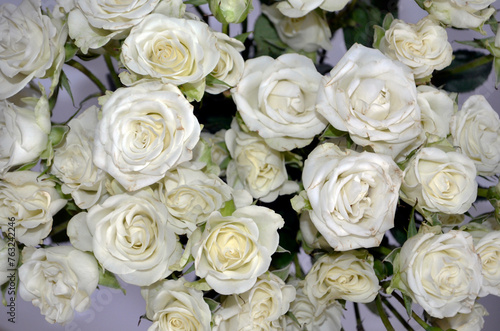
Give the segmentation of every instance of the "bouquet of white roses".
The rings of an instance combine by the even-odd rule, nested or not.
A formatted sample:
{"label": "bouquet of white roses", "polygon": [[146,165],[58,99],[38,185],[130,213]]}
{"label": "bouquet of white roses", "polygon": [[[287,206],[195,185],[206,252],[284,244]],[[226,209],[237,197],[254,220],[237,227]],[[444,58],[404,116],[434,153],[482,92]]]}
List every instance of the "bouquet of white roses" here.
{"label": "bouquet of white roses", "polygon": [[[151,322],[150,330],[340,330],[345,303],[367,304],[377,312],[387,330],[394,330],[388,315],[397,318],[406,329],[411,317],[426,330],[482,328],[487,311],[476,300],[490,294],[500,296],[500,185],[496,185],[500,167],[500,118],[483,95],[473,95],[460,105],[456,94],[471,91],[483,84],[493,69],[500,85],[500,31],[491,0],[415,0],[429,14],[415,24],[398,19],[398,1],[260,0],[261,14],[252,26],[248,16],[259,3],[246,0],[152,0],[130,1],[60,0],[53,6],[42,8],[41,0],[22,0],[19,5],[0,5],[0,263],[0,281],[5,305],[7,289],[38,307],[49,323],[65,324],[90,307],[93,293],[101,286],[121,288],[120,282],[138,286],[145,301],[143,318]],[[73,90],[64,69],[71,67],[81,72],[99,89],[71,110],[58,108],[58,97]],[[327,63],[326,54],[335,31],[342,30],[347,51],[337,63]],[[446,29],[475,30],[480,38],[460,42],[470,48],[453,51]],[[103,84],[92,71],[90,60],[103,57],[109,71]],[[493,211],[477,215],[468,213],[478,201],[490,200]],[[55,112],[65,112],[70,118],[62,123],[54,121]],[[413,310],[418,304],[425,312],[420,316]]]}

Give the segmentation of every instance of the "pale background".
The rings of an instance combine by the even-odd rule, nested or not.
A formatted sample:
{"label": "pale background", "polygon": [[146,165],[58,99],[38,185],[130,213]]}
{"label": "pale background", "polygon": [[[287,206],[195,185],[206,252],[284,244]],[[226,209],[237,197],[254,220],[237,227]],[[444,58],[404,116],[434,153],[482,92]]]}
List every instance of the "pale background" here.
{"label": "pale background", "polygon": [[[121,291],[103,287],[92,295],[92,305],[85,313],[77,314],[73,321],[64,326],[48,324],[37,308],[30,303],[24,301],[19,297],[16,303],[16,323],[12,324],[7,321],[6,307],[0,304],[0,331],[26,331],[30,330],[45,331],[112,331],[116,330],[125,331],[138,331],[147,330],[152,323],[144,319],[138,326],[140,316],[145,314],[145,304],[138,287],[122,283],[128,294],[124,295]],[[89,94],[97,91],[94,85],[87,80],[82,74],[66,65],[64,69],[70,80],[73,93],[77,104]],[[479,301],[486,306],[490,314],[486,319],[484,330],[489,331],[496,331],[500,329],[500,298],[491,295]],[[492,73],[488,82],[473,92],[459,96],[459,107],[470,94],[483,94],[497,111],[500,112],[500,92],[494,89],[494,78]],[[413,0],[402,0],[400,4],[400,18],[409,23],[415,23],[427,14],[417,6]],[[68,96],[62,91],[55,111],[54,120],[63,122],[73,113],[74,109]],[[333,47],[328,53],[326,62],[333,65],[339,60],[346,51],[340,30],[332,41]],[[379,318],[370,313],[364,306],[360,304],[365,330],[369,331],[385,330]],[[482,37],[479,33],[449,30],[449,40],[469,40]],[[343,323],[345,331],[356,330],[353,308],[352,304],[348,304]],[[104,81],[103,73],[108,72],[102,59],[92,61],[91,70]],[[391,321],[397,330],[403,330],[402,326],[392,317]],[[11,3],[18,4],[22,0],[0,0],[0,3]],[[413,320],[411,324],[415,330],[422,330]],[[452,42],[453,48],[465,48],[465,47]],[[259,11],[259,4],[255,3],[255,12]],[[41,0],[49,5],[53,0]],[[482,208],[489,208],[488,204],[483,204]],[[422,311],[415,307],[416,312]],[[257,15],[252,15],[254,21]],[[85,106],[91,106],[90,102]]]}

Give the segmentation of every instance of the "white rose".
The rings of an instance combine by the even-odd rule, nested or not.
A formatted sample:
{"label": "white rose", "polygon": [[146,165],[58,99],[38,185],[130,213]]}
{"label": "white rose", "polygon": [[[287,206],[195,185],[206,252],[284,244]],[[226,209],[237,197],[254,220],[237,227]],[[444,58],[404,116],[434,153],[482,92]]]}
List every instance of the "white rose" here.
{"label": "white rose", "polygon": [[298,183],[288,180],[284,157],[281,153],[269,147],[262,138],[256,134],[246,133],[241,130],[236,122],[232,122],[231,129],[226,132],[226,144],[232,158],[227,168],[227,181],[229,185],[236,189],[247,189],[255,199],[259,199],[264,202],[272,202],[280,195],[293,193],[299,190]]}
{"label": "white rose", "polygon": [[496,1],[494,0],[433,0],[424,2],[424,9],[427,10],[432,18],[440,21],[445,24],[450,25],[457,28],[474,29],[478,28],[481,29],[483,25],[495,11],[495,8],[489,6]]}
{"label": "white rose", "polygon": [[[121,75],[122,81],[125,85],[135,84],[134,80],[142,78],[160,80],[164,83],[171,83],[175,85],[180,85],[186,83],[196,83],[204,79],[216,66],[219,61],[220,53],[217,47],[217,39],[206,23],[200,21],[169,17],[159,14],[150,14],[141,23],[134,27],[122,45],[121,62],[131,72],[132,76]],[[136,75],[136,78],[129,78]]]}
{"label": "white rose", "polygon": [[423,213],[428,212],[440,212],[450,214],[460,214],[464,213],[469,209],[476,198],[477,190],[477,184],[475,180],[476,174],[476,170],[473,162],[466,155],[456,152],[446,152],[434,147],[426,147],[417,152],[410,160],[408,165],[404,172],[403,182],[400,195],[403,200],[412,206],[416,204],[417,210]]}
{"label": "white rose", "polygon": [[32,162],[38,159],[43,151],[47,148],[51,129],[50,111],[48,101],[45,95],[41,96],[37,94],[18,101],[4,100],[0,100],[0,174],[4,173],[12,167]]}
{"label": "white rose", "polygon": [[214,212],[207,221],[206,226],[199,240],[194,243],[192,251],[195,262],[196,275],[206,279],[207,283],[216,291],[221,294],[238,294],[249,290],[255,283],[258,277],[268,270],[271,260],[271,255],[277,250],[279,238],[277,230],[285,224],[283,218],[272,210],[264,207],[252,205],[238,209],[230,216],[223,217],[219,212]]}
{"label": "white rose", "polygon": [[301,282],[296,289],[297,290],[296,299],[290,304],[290,311],[295,317],[297,319],[298,323],[288,317],[287,331],[315,330],[316,331],[340,331],[342,327],[341,321],[343,313],[342,305],[338,301],[334,301],[327,305],[318,304],[314,304],[303,291],[303,282]]}
{"label": "white rose", "polygon": [[24,300],[32,302],[35,306],[40,308],[41,313],[49,323],[58,323],[63,324],[72,320],[74,315],[74,311],[81,312],[90,307],[90,296],[97,287],[99,278],[99,270],[95,259],[90,255],[69,246],[57,246],[37,249],[30,247],[25,247],[22,252],[23,263],[19,269],[19,294]]}
{"label": "white rose", "polygon": [[459,313],[452,317],[441,319],[431,318],[430,321],[433,325],[438,327],[444,330],[448,330],[452,329],[458,331],[473,331],[482,330],[484,326],[484,317],[489,315],[484,306],[476,302],[473,309],[470,313]]}
{"label": "white rose", "polygon": [[140,286],[146,286],[168,276],[173,272],[168,268],[179,260],[182,249],[177,237],[167,221],[168,211],[164,204],[154,198],[151,192],[145,191],[139,191],[133,195],[125,194],[120,194],[109,197],[103,203],[95,205],[86,213],[77,214],[70,221],[67,232],[71,242],[74,246],[82,250],[92,250],[96,258],[105,270],[109,270],[126,282],[132,284]]}
{"label": "white rose", "polygon": [[226,297],[222,303],[222,309],[217,312],[214,316],[214,331],[257,330],[283,330],[281,327],[283,315],[289,310],[290,304],[294,301],[296,292],[295,288],[287,284],[277,276],[271,273],[265,273],[257,279],[257,281],[253,287],[247,291],[238,295],[234,294]]}
{"label": "white rose", "polygon": [[359,145],[372,148],[375,152],[390,155],[393,159],[416,140],[422,131],[420,120],[420,110],[417,104],[417,94],[413,75],[408,67],[404,66],[398,61],[388,58],[378,50],[355,44],[349,50],[331,71],[329,75],[325,76],[318,92],[317,109],[337,130],[347,131],[354,142]]}
{"label": "white rose", "polygon": [[452,230],[445,234],[438,235],[431,233],[420,233],[408,239],[402,246],[397,263],[400,277],[400,285],[406,293],[430,315],[437,318],[451,317],[459,313],[467,313],[471,312],[483,282],[481,272],[482,267],[480,259],[474,249],[471,235],[465,232]]}
{"label": "white rose", "polygon": [[46,78],[53,73],[51,69],[54,65],[58,66],[64,61],[63,50],[67,29],[60,27],[56,27],[48,16],[41,14],[41,0],[24,0],[18,7],[12,4],[1,4],[0,9],[0,49],[0,56],[2,60],[0,64],[0,100],[11,97],[22,89],[34,78]]}
{"label": "white rose", "polygon": [[453,51],[451,45],[448,41],[448,36],[446,30],[427,16],[415,24],[410,24],[398,19],[393,20],[389,29],[385,31],[385,36],[382,38],[378,48],[386,55],[407,65],[412,71],[416,79],[428,77],[435,70],[440,70],[451,64]]}
{"label": "white rose", "polygon": [[[0,239],[0,261],[3,261],[0,265],[0,286],[6,283],[9,283],[8,287],[14,287],[15,287],[16,275],[15,270],[18,265],[19,254],[19,250],[15,240],[10,240],[14,238],[14,234],[12,230],[8,231],[3,235],[4,239]],[[11,286],[10,282],[14,283]]]}
{"label": "white rose", "polygon": [[255,131],[263,138],[269,146],[279,151],[285,151],[303,147],[309,144],[315,136],[323,131],[328,123],[315,110],[317,93],[321,80],[321,75],[317,71],[312,61],[305,56],[293,53],[282,55],[276,59],[267,56],[263,56],[246,61],[243,76],[238,84],[231,92],[239,113],[250,130]]}
{"label": "white rose", "polygon": [[211,330],[210,324],[211,320],[211,312],[208,304],[204,301],[203,292],[186,286],[184,277],[177,280],[163,280],[147,287],[141,288],[141,294],[146,302],[146,317],[154,323],[148,329],[148,331],[174,330],[193,331],[203,330],[207,331]]}
{"label": "white rose", "polygon": [[297,18],[301,17],[318,8],[328,11],[339,11],[343,9],[350,0],[287,0],[279,3],[277,7],[282,13],[284,15],[293,18]]}
{"label": "white rose", "polygon": [[309,155],[305,163],[302,177],[304,186],[312,208],[309,216],[317,229],[334,249],[343,251],[363,247],[374,247],[379,245],[386,231],[394,227],[394,216],[399,197],[399,188],[401,184],[402,172],[390,157],[383,155],[367,152],[359,153],[349,150],[343,151],[335,145],[330,143],[325,143],[315,148]]}
{"label": "white rose", "polygon": [[290,47],[296,51],[314,52],[321,48],[328,50],[332,47],[330,40],[332,38],[332,34],[325,17],[315,11],[310,12],[304,16],[297,18],[291,18],[284,15],[278,10],[279,2],[271,6],[261,5],[262,11],[274,25],[280,39]]}
{"label": "white rose", "polygon": [[221,209],[227,201],[231,200],[232,188],[225,183],[217,176],[213,174],[209,175],[200,170],[196,164],[185,163],[168,172],[163,179],[159,181],[156,191],[159,197],[160,201],[164,203],[170,213],[169,222],[178,234],[186,234],[189,236],[200,225],[205,222],[212,212]]}
{"label": "white rose", "polygon": [[217,39],[217,46],[220,52],[220,57],[218,62],[214,69],[212,70],[211,75],[215,78],[225,83],[225,84],[214,83],[206,86],[206,92],[213,94],[218,94],[237,84],[243,75],[244,65],[244,60],[240,52],[241,52],[246,48],[241,41],[230,37],[223,33],[218,32],[214,32]]}
{"label": "white rose", "polygon": [[226,173],[227,164],[230,158],[229,153],[225,144],[225,139],[226,129],[222,129],[214,134],[204,131],[201,132],[200,139],[193,152],[193,162],[202,162],[206,164],[207,172],[212,173],[221,177],[224,177]]}
{"label": "white rose", "polygon": [[468,98],[463,105],[461,110],[453,116],[450,126],[454,145],[459,146],[462,152],[474,161],[478,174],[487,176],[496,174],[500,172],[500,119],[497,113],[482,95],[475,95]]}
{"label": "white rose", "polygon": [[354,250],[346,252],[337,252],[321,256],[314,264],[305,278],[303,291],[315,306],[327,305],[332,304],[334,300],[341,299],[361,303],[373,302],[380,288],[378,279],[373,268],[373,257],[365,250],[359,251]]}
{"label": "white rose", "polygon": [[53,216],[66,205],[66,200],[60,198],[53,181],[49,180],[46,176],[41,176],[41,173],[32,171],[7,172],[0,181],[0,225],[3,232],[7,233],[10,226],[8,225],[9,219],[14,218],[15,235],[17,240],[25,245],[32,246],[38,245],[43,239],[47,237],[52,229]]}
{"label": "white rose", "polygon": [[481,259],[482,265],[483,284],[480,296],[485,296],[489,294],[500,296],[500,231],[494,231],[487,233],[475,243],[475,248]]}
{"label": "white rose", "polygon": [[106,193],[105,184],[106,173],[94,165],[92,155],[94,140],[94,134],[98,121],[98,115],[99,109],[93,105],[68,123],[70,130],[66,136],[64,145],[62,147],[55,149],[53,163],[51,173],[55,175],[63,181],[61,189],[64,194],[71,194],[77,206],[82,209],[87,209],[91,207]]}
{"label": "white rose", "polygon": [[439,140],[439,138],[446,138],[450,132],[450,124],[452,116],[455,111],[455,104],[454,102],[445,91],[436,88],[431,86],[422,85],[417,87],[417,100],[421,113],[421,120],[424,132],[436,137],[438,138],[428,138],[429,141]]}
{"label": "white rose", "polygon": [[155,82],[141,84],[127,88],[120,88],[115,91],[102,107],[102,118],[98,125],[95,136],[93,157],[96,166],[106,171],[120,182],[127,190],[132,191],[139,189],[154,183],[163,177],[169,169],[192,158],[192,151],[199,139],[200,131],[200,126],[197,119],[193,113],[193,107],[183,96],[179,89],[172,85]]}
{"label": "white rose", "polygon": [[307,244],[309,247],[317,249],[328,250],[332,250],[330,245],[317,229],[312,221],[310,216],[310,212],[305,211],[301,213],[299,218],[301,235],[303,239],[303,243]]}

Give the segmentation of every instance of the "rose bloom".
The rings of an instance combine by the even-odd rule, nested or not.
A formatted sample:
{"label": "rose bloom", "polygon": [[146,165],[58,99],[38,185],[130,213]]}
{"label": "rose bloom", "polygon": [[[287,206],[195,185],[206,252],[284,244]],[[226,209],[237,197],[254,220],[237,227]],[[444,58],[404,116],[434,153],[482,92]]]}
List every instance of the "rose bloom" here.
{"label": "rose bloom", "polygon": [[312,222],[333,249],[343,251],[363,247],[374,247],[379,245],[386,231],[394,227],[394,216],[399,197],[399,188],[401,184],[402,172],[389,156],[366,152],[360,153],[350,150],[343,151],[333,143],[325,143],[315,148],[309,155],[305,163],[302,177],[304,186],[312,208],[309,214]]}
{"label": "rose bloom", "polygon": [[398,60],[411,68],[416,79],[428,77],[435,70],[440,70],[451,64],[453,48],[449,42],[446,30],[430,18],[426,17],[415,24],[410,24],[398,19],[393,20],[389,29],[385,31],[385,35],[381,40],[378,48],[386,55],[393,59]]}
{"label": "rose bloom", "polygon": [[483,25],[495,11],[495,8],[489,6],[496,1],[494,0],[475,0],[471,1],[463,0],[433,0],[424,2],[424,9],[428,11],[432,19],[438,20],[445,24],[458,28],[471,29],[482,28]]}
{"label": "rose bloom", "polygon": [[211,320],[211,312],[208,304],[204,301],[203,292],[190,287],[185,286],[186,281],[183,277],[177,280],[162,280],[147,287],[141,288],[141,294],[146,302],[146,317],[154,323],[147,329],[150,331],[173,330],[196,331],[202,330],[207,331],[211,330],[210,324]]}
{"label": "rose bloom", "polygon": [[51,173],[61,179],[63,183],[61,189],[64,194],[71,194],[77,206],[82,209],[87,209],[91,207],[106,193],[105,184],[105,172],[94,165],[92,156],[95,130],[98,122],[98,107],[92,106],[68,123],[70,130],[65,138],[64,145],[55,149],[54,154],[53,166],[51,168]]}
{"label": "rose bloom", "polygon": [[219,61],[211,73],[213,77],[225,83],[226,84],[215,83],[206,87],[206,92],[213,94],[217,94],[222,92],[237,84],[243,75],[244,65],[244,60],[240,52],[242,52],[245,48],[242,42],[234,38],[229,37],[225,33],[213,32],[217,39],[217,48],[219,49],[220,55]]}
{"label": "rose bloom", "polygon": [[428,137],[428,141],[433,141],[438,140],[441,138],[446,138],[450,132],[450,122],[455,110],[455,103],[444,90],[440,90],[434,87],[426,85],[417,86],[417,100],[421,113],[421,120],[424,132],[436,137]]}
{"label": "rose bloom", "polygon": [[30,89],[24,89],[16,97],[24,96],[23,100],[11,100],[19,98],[14,98],[7,100],[0,100],[0,174],[4,173],[13,167],[32,162],[38,159],[43,151],[47,148],[49,140],[49,135],[51,130],[50,111],[47,98]]}
{"label": "rose bloom", "polygon": [[430,315],[437,318],[451,317],[459,313],[469,314],[474,306],[475,301],[480,291],[483,280],[481,273],[482,268],[480,259],[473,247],[472,236],[466,232],[452,230],[445,234],[420,233],[408,239],[401,248],[398,262],[400,278],[399,288],[401,288]]}
{"label": "rose bloom", "polygon": [[279,3],[277,7],[285,16],[293,18],[300,18],[319,7],[320,8],[326,11],[339,11],[343,9],[350,0],[287,0]]}
{"label": "rose bloom", "polygon": [[159,14],[150,14],[143,21],[132,29],[122,46],[121,61],[131,74],[120,74],[122,81],[125,85],[132,85],[142,78],[159,80],[163,83],[171,83],[175,85],[181,85],[185,83],[196,83],[204,79],[216,66],[219,61],[220,53],[216,45],[217,39],[207,24],[201,21],[170,17]]}
{"label": "rose bloom", "polygon": [[430,321],[433,326],[437,326],[443,330],[449,330],[451,329],[459,331],[473,331],[482,330],[484,325],[484,317],[489,315],[484,306],[476,302],[473,309],[470,313],[459,313],[454,316],[447,318],[439,319],[435,318],[431,318]]}
{"label": "rose bloom", "polygon": [[342,305],[338,301],[334,301],[327,305],[319,304],[315,304],[309,300],[308,296],[304,293],[303,288],[304,282],[300,282],[296,288],[297,291],[295,300],[290,305],[290,312],[294,315],[298,322],[298,323],[287,316],[287,322],[288,322],[286,330],[291,331],[313,330],[318,331],[340,331],[342,327],[341,321],[343,313]]}
{"label": "rose bloom", "polygon": [[324,16],[315,11],[313,11],[304,16],[297,18],[291,18],[283,15],[278,9],[279,2],[269,6],[261,5],[262,12],[268,17],[275,27],[280,39],[290,47],[296,51],[314,52],[321,48],[329,50],[332,46],[330,41],[332,34]]}
{"label": "rose bloom", "polygon": [[500,119],[497,113],[482,95],[475,95],[468,98],[463,105],[461,110],[453,116],[450,126],[454,145],[459,146],[462,152],[474,161],[478,174],[486,176],[493,175],[500,172]]}
{"label": "rose bloom", "polygon": [[263,56],[246,61],[243,76],[238,84],[231,92],[239,113],[250,130],[255,131],[263,138],[269,146],[279,151],[286,151],[306,146],[311,142],[314,137],[325,129],[327,123],[316,111],[316,98],[321,78],[312,61],[305,56],[293,53],[282,55],[276,59],[267,56]]}
{"label": "rose bloom", "polygon": [[205,222],[212,212],[221,209],[227,201],[232,200],[232,188],[225,183],[217,176],[213,174],[206,174],[200,169],[200,165],[189,163],[183,163],[183,164],[168,172],[163,179],[159,181],[156,191],[159,197],[160,201],[164,203],[170,213],[169,222],[175,230],[177,234],[186,234],[189,236],[200,225]]}
{"label": "rose bloom", "polygon": [[290,194],[298,191],[299,187],[296,182],[288,180],[288,177],[285,165],[284,155],[268,146],[262,138],[254,133],[246,133],[242,131],[236,121],[234,120],[225,137],[226,144],[232,158],[227,167],[227,181],[229,185],[236,189],[247,189],[254,199],[258,199],[264,202],[273,202],[279,195]]}
{"label": "rose bloom", "polygon": [[[196,275],[205,279],[214,290],[221,294],[238,294],[249,290],[255,283],[258,277],[268,270],[271,260],[271,255],[277,250],[279,238],[277,230],[285,224],[282,217],[269,208],[252,205],[238,209],[230,216],[223,216],[218,212],[214,212],[208,219],[204,231],[198,230],[191,236],[193,243],[192,254],[195,260]],[[195,234],[200,238],[198,240],[192,239]]]}
{"label": "rose bloom", "polygon": [[182,249],[177,237],[167,221],[168,211],[164,204],[154,198],[152,192],[143,190],[132,194],[120,194],[109,197],[103,203],[95,205],[89,209],[88,213],[82,212],[73,217],[68,224],[67,233],[73,246],[83,251],[93,251],[96,258],[105,270],[112,272],[127,283],[140,286],[146,286],[168,276],[173,272],[169,268],[181,258]]}
{"label": "rose bloom", "polygon": [[56,247],[41,248],[25,247],[22,252],[23,263],[19,268],[19,294],[24,300],[32,302],[36,307],[40,308],[41,313],[49,323],[65,324],[73,319],[74,311],[82,312],[90,307],[90,296],[98,285],[99,275],[98,265],[92,256],[69,246],[54,246]]}
{"label": "rose bloom", "polygon": [[12,274],[12,269],[18,265],[19,253],[19,249],[15,240],[11,242],[10,238],[14,238],[13,237],[12,231],[7,230],[3,236],[3,239],[0,239],[0,261],[6,261],[0,265],[0,286],[6,283],[10,283],[11,281],[10,277]]}
{"label": "rose bloom", "polygon": [[431,212],[440,212],[450,214],[461,214],[466,212],[472,205],[476,198],[477,191],[476,170],[473,161],[463,154],[456,152],[446,152],[438,148],[432,147],[426,147],[418,151],[410,160],[405,170],[400,195],[405,202],[412,206],[416,205],[417,210],[422,213]]}
{"label": "rose bloom", "polygon": [[39,172],[31,171],[7,172],[0,181],[0,225],[3,232],[8,233],[8,229],[12,226],[8,224],[10,218],[15,218],[14,222],[15,236],[18,241],[29,246],[35,246],[41,243],[42,240],[47,237],[52,229],[53,216],[66,205],[66,200],[61,199],[55,187],[55,183]]}
{"label": "rose bloom", "polygon": [[416,140],[422,132],[420,110],[417,103],[417,94],[413,75],[408,67],[395,60],[390,59],[378,50],[355,44],[348,51],[331,71],[329,75],[324,77],[318,93],[317,106],[318,112],[326,118],[332,126],[341,131],[347,131],[354,142],[361,146],[370,147],[374,152],[389,155],[394,159]]}
{"label": "rose bloom", "polygon": [[34,78],[46,78],[54,74],[54,68],[60,67],[64,60],[64,44],[66,40],[67,30],[62,24],[41,13],[41,0],[24,0],[18,7],[9,3],[5,3],[0,6],[0,49],[0,100],[8,98],[14,95],[22,89]]}
{"label": "rose bloom", "polygon": [[373,268],[373,257],[364,250],[357,251],[353,250],[346,252],[338,252],[322,255],[314,264],[305,278],[303,291],[315,306],[327,305],[331,304],[338,299],[361,303],[368,303],[374,300],[380,288],[378,279]]}
{"label": "rose bloom", "polygon": [[292,285],[288,285],[277,276],[272,273],[265,273],[258,278],[254,286],[247,291],[238,295],[234,294],[225,298],[222,303],[222,309],[218,310],[214,315],[214,331],[255,330],[283,330],[282,326],[284,314],[289,310],[290,305],[295,299],[296,290]]}
{"label": "rose bloom", "polygon": [[102,108],[102,118],[96,130],[93,155],[95,165],[107,172],[129,191],[134,191],[154,183],[162,178],[169,169],[192,158],[192,151],[199,139],[201,129],[197,119],[193,112],[193,107],[184,97],[178,88],[170,84],[164,84],[157,82],[149,82],[126,88],[118,88],[105,103]]}
{"label": "rose bloom", "polygon": [[481,259],[483,280],[482,292],[480,294],[481,297],[491,294],[498,296],[500,296],[500,231],[492,231],[490,232],[484,232],[483,236],[477,240],[475,240],[475,248]]}

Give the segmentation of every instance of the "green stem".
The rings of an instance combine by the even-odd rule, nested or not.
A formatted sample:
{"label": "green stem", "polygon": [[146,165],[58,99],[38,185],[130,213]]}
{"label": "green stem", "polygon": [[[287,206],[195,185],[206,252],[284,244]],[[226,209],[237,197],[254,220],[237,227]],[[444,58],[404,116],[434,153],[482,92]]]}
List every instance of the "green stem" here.
{"label": "green stem", "polygon": [[98,87],[102,94],[105,94],[107,89],[106,88],[98,78],[84,66],[80,63],[74,60],[69,60],[69,61],[65,63],[67,64],[78,70],[84,74]]}
{"label": "green stem", "polygon": [[358,303],[354,302],[354,307],[355,315],[356,319],[357,331],[364,331],[364,328],[362,324],[361,316],[359,310]]}
{"label": "green stem", "polygon": [[201,17],[204,22],[208,24],[208,15],[202,10],[200,6],[194,6],[195,9]]}
{"label": "green stem", "polygon": [[229,36],[229,24],[227,23],[223,24],[222,25],[222,32],[225,34]]}
{"label": "green stem", "polygon": [[441,73],[446,74],[456,74],[461,73],[488,63],[492,61],[494,59],[493,55],[489,54],[490,55],[485,55],[478,58],[470,62],[448,69],[442,71]]}
{"label": "green stem", "polygon": [[477,196],[481,197],[488,198],[488,194],[489,188],[482,188],[478,187]]}
{"label": "green stem", "polygon": [[377,247],[372,248],[372,250],[381,254],[385,256],[387,256],[392,253],[393,250],[389,248],[381,246]]}
{"label": "green stem", "polygon": [[122,85],[118,75],[115,69],[110,56],[109,53],[105,53],[104,56],[105,61],[109,71],[110,71],[111,78],[115,86],[113,87],[118,88],[122,86]]}
{"label": "green stem", "polygon": [[[412,310],[412,312],[411,310],[412,315],[411,317],[421,326],[426,330],[430,329],[432,327],[423,320]],[[392,294],[404,307],[405,305],[403,298],[400,296],[395,292],[393,292]]]}
{"label": "green stem", "polygon": [[395,331],[394,328],[390,322],[388,317],[383,307],[382,302],[381,296],[379,293],[376,298],[376,304],[377,310],[381,319],[381,320],[385,327],[387,331]]}
{"label": "green stem", "polygon": [[49,237],[53,236],[67,229],[67,228],[69,221],[70,220],[67,220],[60,224],[57,224],[59,225],[53,227],[49,235]]}
{"label": "green stem", "polygon": [[414,329],[409,325],[405,319],[385,297],[381,297],[381,299],[383,303],[391,312],[398,320],[403,326],[405,330],[410,331],[414,331]]}
{"label": "green stem", "polygon": [[298,254],[295,254],[294,259],[295,273],[297,278],[302,279],[304,279],[304,274],[300,265],[300,263],[299,259]]}

